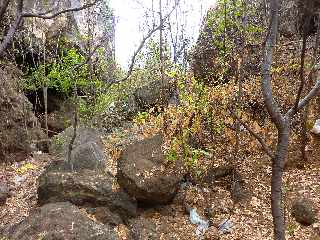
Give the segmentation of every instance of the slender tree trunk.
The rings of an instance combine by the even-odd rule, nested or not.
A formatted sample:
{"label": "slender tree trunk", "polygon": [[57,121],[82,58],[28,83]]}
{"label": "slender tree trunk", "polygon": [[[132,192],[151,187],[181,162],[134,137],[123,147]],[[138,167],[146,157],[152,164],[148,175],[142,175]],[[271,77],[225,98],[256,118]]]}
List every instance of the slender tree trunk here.
{"label": "slender tree trunk", "polygon": [[1,22],[5,14],[7,9],[10,2],[10,0],[4,0],[1,6],[0,7],[0,22]]}
{"label": "slender tree trunk", "polygon": [[286,124],[282,130],[278,131],[278,142],[276,151],[275,156],[272,160],[272,168],[271,191],[271,205],[273,218],[274,228],[274,240],[285,240],[285,223],[283,203],[282,187],[284,167],[285,160],[287,156],[288,149],[290,128],[289,127],[289,121],[287,121]]}
{"label": "slender tree trunk", "polygon": [[[309,116],[309,104],[307,104],[304,111],[302,115],[301,132],[301,150],[303,163],[301,164],[299,162],[299,165],[304,164],[307,159],[306,149],[308,142],[308,138],[307,131],[308,131],[307,127],[307,123]],[[316,37],[314,48],[313,57],[311,66],[312,66],[311,72],[309,74],[306,87],[309,92],[312,87],[314,83],[315,76],[315,72],[314,65],[316,64],[318,52],[319,45],[320,29],[320,25],[318,21],[318,23]]]}
{"label": "slender tree trunk", "polygon": [[159,42],[160,46],[160,68],[161,80],[163,83],[164,77],[164,69],[163,52],[163,24],[162,7],[162,0],[159,0],[159,7],[160,23],[160,44]]}

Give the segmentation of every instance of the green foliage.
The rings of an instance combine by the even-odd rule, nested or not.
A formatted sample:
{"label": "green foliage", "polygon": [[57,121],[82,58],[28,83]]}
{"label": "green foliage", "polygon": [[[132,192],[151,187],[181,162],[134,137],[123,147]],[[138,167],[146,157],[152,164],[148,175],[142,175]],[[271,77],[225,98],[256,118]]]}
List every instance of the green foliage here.
{"label": "green foliage", "polygon": [[259,21],[259,14],[255,6],[246,4],[241,0],[218,0],[216,8],[209,11],[206,17],[203,28],[201,32],[198,44],[193,50],[193,54],[196,66],[196,74],[197,78],[213,85],[230,82],[234,73],[236,72],[236,68],[239,55],[244,53],[246,46],[248,46],[260,44],[263,29]]}
{"label": "green foliage", "polygon": [[22,81],[22,86],[25,90],[29,90],[33,91],[41,88],[45,86],[54,89],[67,95],[71,93],[76,83],[78,89],[84,88],[98,83],[88,81],[88,72],[86,64],[84,64],[85,58],[74,49],[70,49],[65,54],[61,56],[61,59],[56,59],[51,63],[41,64],[37,67],[31,70],[31,75]]}
{"label": "green foliage", "polygon": [[288,223],[287,230],[289,235],[292,236],[293,236],[296,229],[297,229],[297,225],[294,223],[290,223],[289,225]]}
{"label": "green foliage", "polygon": [[136,117],[135,117],[133,121],[137,124],[139,125],[141,124],[145,124],[150,115],[150,113],[148,112],[139,112]]}
{"label": "green foliage", "polygon": [[171,141],[169,150],[167,152],[167,159],[169,162],[173,162],[180,158],[184,160],[185,164],[188,168],[194,170],[196,174],[200,169],[199,163],[202,159],[211,157],[210,150],[203,149],[204,146],[196,147],[192,145],[193,138],[197,138],[197,134],[203,132],[203,123],[209,124],[211,133],[214,136],[223,134],[226,124],[214,115],[211,104],[209,88],[204,84],[192,78],[190,83],[186,79],[182,77],[178,81],[177,85],[180,93],[180,104],[175,111],[182,117],[183,126],[177,125],[179,129],[179,133],[173,136]]}

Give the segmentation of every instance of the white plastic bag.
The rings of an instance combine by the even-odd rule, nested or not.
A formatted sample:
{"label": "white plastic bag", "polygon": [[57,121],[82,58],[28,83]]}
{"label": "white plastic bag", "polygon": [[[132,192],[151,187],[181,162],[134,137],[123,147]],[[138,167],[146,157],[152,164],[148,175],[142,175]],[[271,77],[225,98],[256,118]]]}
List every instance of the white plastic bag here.
{"label": "white plastic bag", "polygon": [[320,119],[317,119],[311,131],[313,133],[317,135],[320,135]]}
{"label": "white plastic bag", "polygon": [[196,224],[197,225],[196,234],[198,237],[202,237],[206,231],[209,227],[209,221],[206,221],[202,219],[201,218],[197,212],[195,208],[194,208],[190,210],[190,220],[192,224]]}

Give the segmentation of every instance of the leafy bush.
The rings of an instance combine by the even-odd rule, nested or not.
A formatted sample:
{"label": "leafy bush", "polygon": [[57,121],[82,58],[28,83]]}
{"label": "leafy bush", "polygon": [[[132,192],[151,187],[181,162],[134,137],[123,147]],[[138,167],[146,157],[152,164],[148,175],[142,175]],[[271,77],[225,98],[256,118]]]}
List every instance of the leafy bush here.
{"label": "leafy bush", "polygon": [[31,69],[31,73],[22,83],[23,89],[33,91],[37,90],[45,86],[49,88],[54,89],[59,92],[69,95],[72,91],[72,90],[76,84],[78,89],[85,88],[91,85],[97,84],[96,82],[92,82],[88,81],[88,72],[87,65],[83,63],[85,62],[85,57],[78,53],[77,49],[70,49],[59,59],[55,59],[50,63],[41,64],[35,68]]}

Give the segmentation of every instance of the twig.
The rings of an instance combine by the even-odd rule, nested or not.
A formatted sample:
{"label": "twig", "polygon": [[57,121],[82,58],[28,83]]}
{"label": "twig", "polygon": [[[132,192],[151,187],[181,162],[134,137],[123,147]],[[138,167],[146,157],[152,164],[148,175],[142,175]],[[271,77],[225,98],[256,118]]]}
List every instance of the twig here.
{"label": "twig", "polygon": [[275,156],[273,152],[267,145],[265,141],[266,140],[263,140],[261,136],[260,136],[251,128],[244,122],[240,119],[238,115],[233,111],[231,111],[232,114],[245,129],[249,131],[248,132],[258,140],[264,150],[270,158],[274,158]]}
{"label": "twig", "polygon": [[27,18],[32,17],[44,19],[51,19],[56,17],[62,14],[71,12],[75,12],[83,10],[91,7],[101,1],[102,0],[94,0],[96,1],[86,4],[85,4],[79,7],[65,9],[50,15],[46,15],[54,11],[54,9],[51,9],[45,12],[39,13],[23,13],[22,16]]}
{"label": "twig", "polygon": [[163,19],[159,26],[152,28],[142,40],[136,51],[134,53],[131,59],[131,63],[130,64],[129,69],[125,77],[119,80],[112,81],[110,84],[113,84],[122,82],[128,80],[131,75],[132,74],[135,63],[136,58],[137,56],[144,46],[145,42],[157,31],[161,29],[163,23],[170,17],[172,13],[176,8],[179,4],[180,1],[177,1],[173,8],[171,10]]}

